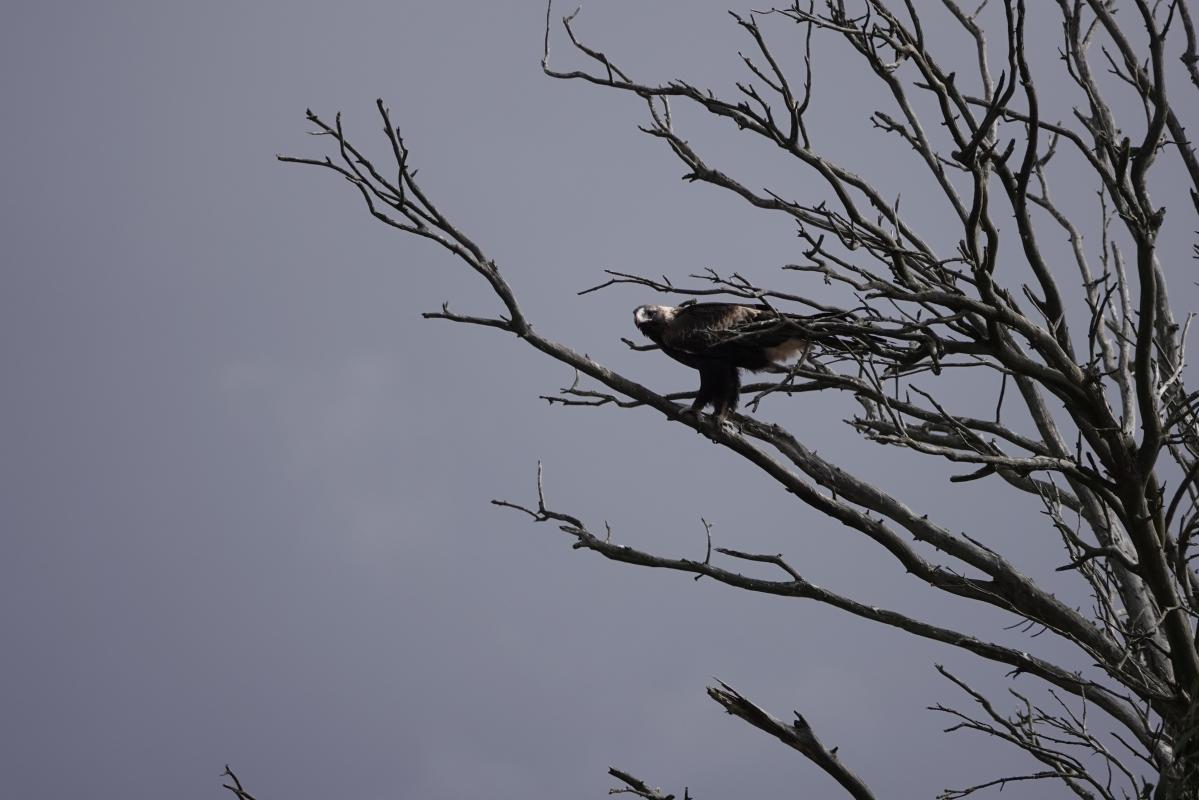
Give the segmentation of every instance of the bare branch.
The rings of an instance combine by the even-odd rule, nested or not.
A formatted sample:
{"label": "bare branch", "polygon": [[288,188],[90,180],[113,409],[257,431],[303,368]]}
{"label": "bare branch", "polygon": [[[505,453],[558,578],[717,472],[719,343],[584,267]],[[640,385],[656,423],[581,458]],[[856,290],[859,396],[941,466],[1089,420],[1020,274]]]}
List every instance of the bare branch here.
{"label": "bare branch", "polygon": [[830,750],[823,745],[805,718],[799,712],[795,712],[795,720],[791,725],[787,725],[772,716],[723,682],[718,681],[719,685],[707,688],[708,695],[728,712],[778,739],[788,746],[798,751],[832,777],[856,800],[872,800],[875,796],[861,779],[841,763],[836,754],[837,747]]}

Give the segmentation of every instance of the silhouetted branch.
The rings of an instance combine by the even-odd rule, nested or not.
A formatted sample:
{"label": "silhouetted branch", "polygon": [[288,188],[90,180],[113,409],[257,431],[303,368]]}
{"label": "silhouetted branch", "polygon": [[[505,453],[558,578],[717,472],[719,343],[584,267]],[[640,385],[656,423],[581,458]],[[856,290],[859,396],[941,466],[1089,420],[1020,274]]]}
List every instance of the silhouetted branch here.
{"label": "silhouetted branch", "polygon": [[[608,791],[608,795],[625,794],[632,794],[647,800],[674,800],[675,794],[666,794],[660,789],[651,787],[643,781],[625,772],[614,767],[610,767],[608,771],[610,775],[623,782],[626,786],[622,788],[613,788]],[[689,795],[685,789],[684,794],[684,800],[689,800]]]}
{"label": "silhouetted branch", "polygon": [[232,793],[240,800],[256,800],[253,795],[245,791],[239,779],[227,764],[221,777],[228,777],[231,782],[222,784],[223,788],[227,789]]}
{"label": "silhouetted branch", "polygon": [[789,726],[775,718],[747,699],[723,682],[718,681],[719,686],[707,687],[708,695],[722,706],[730,714],[738,717],[778,739],[788,746],[798,751],[837,781],[856,800],[873,800],[875,796],[861,779],[841,763],[837,756],[837,748],[827,749],[818,738],[808,722],[799,712],[795,712],[795,719]]}

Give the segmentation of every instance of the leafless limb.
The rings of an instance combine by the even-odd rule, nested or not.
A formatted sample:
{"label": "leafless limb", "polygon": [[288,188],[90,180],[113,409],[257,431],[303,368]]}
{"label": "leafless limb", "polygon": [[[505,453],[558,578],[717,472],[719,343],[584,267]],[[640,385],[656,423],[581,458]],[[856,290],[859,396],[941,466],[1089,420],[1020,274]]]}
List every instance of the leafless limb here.
{"label": "leafless limb", "polygon": [[244,789],[239,779],[227,764],[221,777],[226,777],[232,782],[222,784],[224,788],[228,790],[236,796],[240,800],[256,800],[256,798]]}
{"label": "leafless limb", "polygon": [[[626,786],[609,789],[608,795],[631,794],[649,800],[674,800],[675,794],[666,794],[660,789],[651,787],[643,781],[615,767],[610,767],[608,772],[612,776],[623,782]],[[684,793],[684,800],[690,800],[690,795],[685,788]]]}
{"label": "leafless limb", "polygon": [[560,530],[574,537],[573,548],[590,550],[617,562],[706,576],[735,588],[777,596],[811,600],[832,606],[857,617],[903,630],[913,635],[963,649],[990,660],[1012,666],[1013,674],[1030,673],[1078,697],[1091,696],[1095,703],[1127,725],[1147,747],[1152,741],[1152,733],[1137,718],[1137,713],[1128,700],[1102,686],[1027,653],[979,639],[966,633],[941,627],[889,610],[863,604],[810,583],[780,555],[753,554],[726,548],[715,548],[714,552],[736,560],[774,565],[788,575],[786,580],[769,580],[748,575],[713,564],[709,558],[703,562],[663,557],[593,535],[579,517],[552,510],[546,504],[541,468],[539,464],[536,509],[509,501],[493,499],[492,504],[521,511],[537,522],[557,522]]}
{"label": "leafless limb", "polygon": [[823,745],[806,719],[799,713],[795,711],[795,720],[788,725],[772,716],[723,682],[718,681],[718,686],[707,687],[708,695],[729,713],[742,719],[757,728],[773,736],[788,746],[798,751],[840,784],[856,800],[873,800],[875,796],[861,779],[841,763],[836,752],[838,748],[828,749]]}
{"label": "leafless limb", "polygon": [[[946,731],[969,730],[980,732],[1015,745],[1049,768],[1038,773],[999,778],[961,789],[946,790],[940,797],[950,800],[967,796],[982,789],[1017,781],[1054,779],[1061,781],[1080,797],[1114,800],[1118,797],[1149,797],[1150,784],[1137,776],[1090,731],[1085,702],[1079,714],[1054,696],[1060,708],[1051,713],[1034,704],[1018,692],[1011,691],[1011,696],[1019,702],[1019,709],[1013,717],[1003,716],[992,702],[939,664],[938,671],[970,696],[987,717],[978,718],[940,704],[932,707],[936,711],[949,715],[957,721]],[[1086,762],[1087,757],[1103,761],[1104,769],[1100,772]]]}

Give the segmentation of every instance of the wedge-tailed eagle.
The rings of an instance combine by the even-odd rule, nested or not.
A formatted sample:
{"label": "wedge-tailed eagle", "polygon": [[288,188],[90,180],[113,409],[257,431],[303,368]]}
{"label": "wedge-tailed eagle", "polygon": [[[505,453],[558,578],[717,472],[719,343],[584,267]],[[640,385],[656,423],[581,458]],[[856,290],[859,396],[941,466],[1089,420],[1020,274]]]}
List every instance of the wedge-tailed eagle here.
{"label": "wedge-tailed eagle", "polygon": [[638,329],[672,358],[699,371],[701,384],[689,411],[698,414],[707,405],[713,405],[715,422],[721,423],[737,408],[740,391],[740,369],[758,371],[781,364],[793,358],[804,359],[811,343],[799,333],[795,322],[803,318],[785,316],[765,306],[752,306],[728,303],[694,303],[676,307],[657,305],[643,305],[634,310],[634,322]]}

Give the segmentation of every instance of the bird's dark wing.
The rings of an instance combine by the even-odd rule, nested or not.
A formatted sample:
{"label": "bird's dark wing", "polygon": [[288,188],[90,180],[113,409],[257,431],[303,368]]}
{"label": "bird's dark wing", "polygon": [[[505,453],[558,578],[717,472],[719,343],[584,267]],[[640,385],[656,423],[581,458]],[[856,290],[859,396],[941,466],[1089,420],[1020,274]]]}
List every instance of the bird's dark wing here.
{"label": "bird's dark wing", "polygon": [[753,332],[759,327],[767,327],[771,321],[780,322],[774,312],[764,306],[751,306],[728,303],[697,303],[680,307],[663,331],[661,344],[665,347],[689,353],[703,353],[721,345],[732,343]]}

